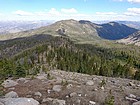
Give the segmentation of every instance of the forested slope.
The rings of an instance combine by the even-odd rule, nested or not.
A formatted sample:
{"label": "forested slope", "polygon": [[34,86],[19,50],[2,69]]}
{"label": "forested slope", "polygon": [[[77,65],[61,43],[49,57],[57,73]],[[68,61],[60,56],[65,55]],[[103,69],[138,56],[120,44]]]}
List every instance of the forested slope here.
{"label": "forested slope", "polygon": [[31,37],[18,39],[14,39],[14,40],[0,42],[1,53],[0,68],[0,73],[1,79],[12,76],[15,77],[24,77],[30,75],[34,75],[41,71],[45,71],[46,72],[53,69],[58,69],[75,72],[91,74],[107,76],[118,77],[137,79],[140,79],[140,70],[139,72],[140,66],[140,56],[138,47],[128,46],[124,48],[109,48],[99,47],[95,45],[87,44],[76,44],[65,37],[55,37],[48,35],[37,35],[33,37]]}

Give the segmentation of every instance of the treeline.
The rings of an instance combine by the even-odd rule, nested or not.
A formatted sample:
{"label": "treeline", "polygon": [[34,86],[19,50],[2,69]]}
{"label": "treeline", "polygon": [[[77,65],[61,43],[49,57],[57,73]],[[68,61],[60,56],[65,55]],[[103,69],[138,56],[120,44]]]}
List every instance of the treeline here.
{"label": "treeline", "polygon": [[126,50],[120,49],[122,50],[116,49],[112,49],[100,48],[93,45],[83,45],[73,44],[69,39],[57,37],[50,40],[49,40],[44,44],[39,45],[24,51],[20,53],[12,58],[6,59],[1,59],[0,62],[0,79],[12,76],[13,77],[24,77],[30,75],[36,75],[41,70],[45,71],[53,69],[60,69],[62,70],[88,74],[93,75],[98,75],[107,76],[118,77],[136,79],[140,80],[140,67],[139,56],[137,55],[134,56],[132,53]]}

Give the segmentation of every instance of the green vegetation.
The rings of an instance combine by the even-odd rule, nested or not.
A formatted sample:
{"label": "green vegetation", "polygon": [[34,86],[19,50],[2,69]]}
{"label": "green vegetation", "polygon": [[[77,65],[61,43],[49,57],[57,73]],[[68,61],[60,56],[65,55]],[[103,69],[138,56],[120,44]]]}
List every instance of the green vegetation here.
{"label": "green vegetation", "polygon": [[[136,79],[140,80],[140,53],[139,55],[140,50],[136,47],[132,46],[126,46],[125,48],[117,47],[109,47],[111,48],[104,47],[100,47],[95,45],[87,44],[75,44],[68,39],[69,38],[59,37],[53,37],[48,35],[46,36],[41,35],[39,36],[33,37],[26,39],[17,40],[13,40],[8,42],[4,42],[8,44],[3,44],[0,46],[2,54],[5,56],[1,56],[0,63],[0,79],[4,79],[8,77],[24,77],[30,75],[36,75],[41,70],[47,72],[48,70],[55,69],[59,69],[67,71],[82,73],[93,75],[93,74],[98,75],[107,76],[118,77]],[[5,48],[9,49],[13,49],[10,51],[6,51]]]}
{"label": "green vegetation", "polygon": [[100,84],[100,88],[101,87],[106,85],[106,83],[105,79],[103,79]]}
{"label": "green vegetation", "polygon": [[114,96],[108,96],[105,101],[105,104],[103,105],[115,105],[114,102]]}
{"label": "green vegetation", "polygon": [[115,105],[115,100],[113,94],[112,96],[112,91],[110,89],[109,94],[105,99],[104,105]]}

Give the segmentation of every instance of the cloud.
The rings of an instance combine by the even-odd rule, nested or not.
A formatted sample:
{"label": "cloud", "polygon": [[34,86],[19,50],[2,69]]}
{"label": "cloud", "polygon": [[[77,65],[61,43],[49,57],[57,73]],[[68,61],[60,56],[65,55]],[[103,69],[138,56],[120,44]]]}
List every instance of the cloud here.
{"label": "cloud", "polygon": [[132,15],[133,16],[140,15],[140,8],[128,8],[126,13],[124,14]]}
{"label": "cloud", "polygon": [[140,3],[140,0],[128,0],[128,2],[136,3]]}
{"label": "cloud", "polygon": [[128,8],[125,13],[118,13],[111,11],[113,12],[103,12],[89,13],[91,14],[85,13],[80,13],[74,8],[67,9],[65,8],[59,9],[59,10],[55,8],[53,8],[49,9],[40,11],[29,12],[29,11],[18,10],[12,13],[11,16],[10,18],[10,16],[4,17],[5,16],[0,16],[0,19],[5,19],[5,17],[10,19],[12,18],[18,20],[60,20],[71,19],[82,20],[80,19],[85,20],[108,20],[112,21],[117,20],[140,20],[139,18],[140,14],[140,8]]}
{"label": "cloud", "polygon": [[128,8],[127,11],[138,14],[140,14],[140,8]]}
{"label": "cloud", "polygon": [[23,16],[29,16],[33,15],[33,13],[20,10],[18,10],[12,13],[18,15]]}
{"label": "cloud", "polygon": [[75,13],[79,13],[78,12],[77,10],[73,8],[69,9],[65,9],[63,8],[62,7],[61,12],[66,13],[73,13],[71,14]]}
{"label": "cloud", "polygon": [[117,13],[113,12],[96,12],[96,15],[117,15]]}
{"label": "cloud", "polygon": [[55,9],[56,8],[51,8],[48,13],[52,15],[60,15],[60,12]]}
{"label": "cloud", "polygon": [[121,1],[119,2],[125,1],[133,3],[140,3],[140,0],[112,0],[115,1]]}

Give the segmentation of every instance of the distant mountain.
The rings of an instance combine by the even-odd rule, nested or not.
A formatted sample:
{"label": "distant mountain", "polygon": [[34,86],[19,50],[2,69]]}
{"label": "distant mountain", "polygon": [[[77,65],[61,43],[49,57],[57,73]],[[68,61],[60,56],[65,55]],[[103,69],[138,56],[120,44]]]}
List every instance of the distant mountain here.
{"label": "distant mountain", "polygon": [[131,34],[137,31],[138,30],[127,26],[123,24],[120,24],[116,22],[108,22],[110,23],[102,24],[100,28],[97,28],[97,29],[99,36],[105,39],[114,40],[122,39],[122,38],[126,37]]}
{"label": "distant mountain", "polygon": [[140,30],[140,21],[116,21],[119,23],[124,24],[130,27],[135,28]]}
{"label": "distant mountain", "polygon": [[118,41],[119,43],[132,44],[139,46],[140,46],[140,31],[138,31],[134,33],[125,38]]}
{"label": "distant mountain", "polygon": [[116,40],[124,38],[133,33],[137,31],[139,31],[138,30],[127,26],[119,23],[114,22],[110,22],[105,24],[96,24],[89,21],[82,20],[80,21],[72,20],[72,19],[70,20],[65,20],[59,21],[55,23],[45,27],[43,27],[33,30],[22,32],[6,35],[0,36],[1,37],[0,40],[12,39],[14,38],[30,36],[40,34],[47,34],[55,36],[65,36],[69,37],[74,40],[77,41],[96,41],[104,39],[111,40]]}
{"label": "distant mountain", "polygon": [[47,21],[43,20],[45,21],[41,20],[43,21],[39,20],[41,21],[0,21],[0,34],[14,33],[18,32],[25,31],[33,29],[40,28],[40,27],[49,25],[54,21]]}

